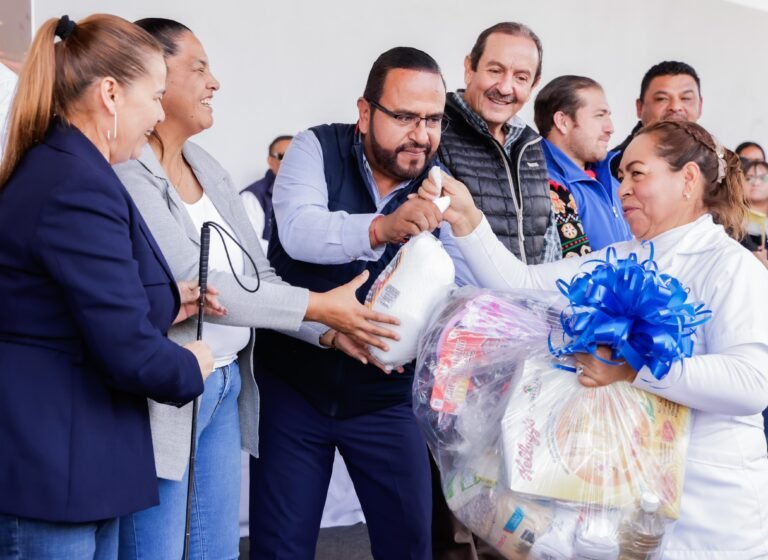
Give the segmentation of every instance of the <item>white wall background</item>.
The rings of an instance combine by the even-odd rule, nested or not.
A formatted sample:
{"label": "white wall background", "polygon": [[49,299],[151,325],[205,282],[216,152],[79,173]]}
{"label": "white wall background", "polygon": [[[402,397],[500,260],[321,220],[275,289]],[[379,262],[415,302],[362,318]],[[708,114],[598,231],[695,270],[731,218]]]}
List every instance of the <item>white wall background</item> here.
{"label": "white wall background", "polygon": [[[353,122],[356,117],[355,101],[362,92],[372,61],[383,51],[398,44],[418,47],[430,53],[441,64],[450,91],[462,86],[462,61],[481,30],[499,21],[514,20],[526,23],[541,37],[544,45],[544,83],[564,73],[589,75],[603,84],[613,108],[616,144],[626,135],[635,122],[634,104],[642,75],[650,66],[664,59],[678,59],[692,64],[701,75],[704,104],[702,123],[730,147],[748,138],[768,146],[768,73],[766,69],[768,12],[720,0],[391,0],[383,3],[366,0],[272,0],[268,1],[191,0],[32,0],[35,29],[46,19],[67,13],[77,19],[94,12],[110,12],[132,20],[152,16],[175,18],[192,28],[206,47],[212,68],[223,86],[214,99],[216,124],[196,139],[229,169],[238,185],[244,186],[264,173],[267,144],[277,134],[290,133],[324,122]],[[532,102],[522,113],[532,123]],[[749,0],[754,5],[768,0]]]}

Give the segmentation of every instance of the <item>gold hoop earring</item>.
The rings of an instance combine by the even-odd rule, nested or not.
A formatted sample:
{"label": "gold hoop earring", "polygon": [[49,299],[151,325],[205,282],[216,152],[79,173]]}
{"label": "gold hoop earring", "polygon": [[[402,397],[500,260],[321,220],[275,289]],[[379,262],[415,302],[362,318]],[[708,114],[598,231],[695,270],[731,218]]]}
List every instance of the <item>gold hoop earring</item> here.
{"label": "gold hoop earring", "polygon": [[113,128],[111,131],[107,130],[107,140],[110,141],[115,141],[117,138],[117,127],[118,117],[117,110],[115,110],[114,115]]}

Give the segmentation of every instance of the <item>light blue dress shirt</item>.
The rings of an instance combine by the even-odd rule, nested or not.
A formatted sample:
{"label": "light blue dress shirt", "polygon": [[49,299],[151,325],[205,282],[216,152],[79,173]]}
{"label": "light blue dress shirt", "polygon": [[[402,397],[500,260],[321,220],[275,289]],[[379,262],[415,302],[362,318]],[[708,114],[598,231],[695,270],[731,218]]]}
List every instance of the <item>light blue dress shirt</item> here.
{"label": "light blue dress shirt", "polygon": [[[274,210],[281,242],[287,253],[294,259],[317,264],[342,264],[357,260],[378,260],[384,252],[384,245],[372,250],[370,246],[369,229],[372,221],[398,191],[408,186],[410,181],[402,182],[385,197],[380,196],[369,163],[362,152],[366,185],[377,209],[377,213],[361,214],[350,214],[344,211],[330,211],[328,207],[328,192],[324,169],[323,154],[319,141],[312,131],[307,130],[300,133],[295,137],[285,155],[275,182],[273,197]],[[465,263],[461,253],[445,230],[451,231],[446,221],[441,227],[441,240],[455,264],[457,285],[476,285],[476,281]]]}

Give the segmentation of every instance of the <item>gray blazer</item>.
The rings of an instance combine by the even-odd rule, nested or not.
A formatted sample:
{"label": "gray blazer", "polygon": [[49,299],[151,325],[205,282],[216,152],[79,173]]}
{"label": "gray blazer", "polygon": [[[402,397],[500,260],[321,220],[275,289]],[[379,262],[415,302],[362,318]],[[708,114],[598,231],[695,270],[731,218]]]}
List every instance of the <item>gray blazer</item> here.
{"label": "gray blazer", "polygon": [[[209,271],[209,282],[220,291],[220,300],[229,312],[226,316],[206,320],[229,325],[295,331],[299,329],[308,304],[309,291],[283,283],[266,260],[257,236],[251,226],[231,178],[215,159],[199,146],[188,141],[183,147],[183,154],[209,198],[245,248],[255,261],[262,285],[256,293],[248,293],[237,284],[232,274],[219,271]],[[156,240],[177,280],[195,280],[198,274],[200,242],[200,232],[193,224],[176,190],[171,184],[153,151],[147,145],[140,159],[116,165],[114,169],[135,202]],[[151,428],[157,473],[160,478],[181,480],[187,467],[190,451],[191,403],[181,408],[149,400]],[[255,331],[252,330],[248,345],[238,355],[242,381],[242,389],[238,400],[242,447],[253,456],[258,456],[259,392],[253,377],[252,360]],[[196,340],[197,318],[191,318],[169,330],[169,338],[182,345]],[[246,257],[244,285],[255,286],[255,270]],[[306,335],[307,341],[317,341],[315,331]]]}

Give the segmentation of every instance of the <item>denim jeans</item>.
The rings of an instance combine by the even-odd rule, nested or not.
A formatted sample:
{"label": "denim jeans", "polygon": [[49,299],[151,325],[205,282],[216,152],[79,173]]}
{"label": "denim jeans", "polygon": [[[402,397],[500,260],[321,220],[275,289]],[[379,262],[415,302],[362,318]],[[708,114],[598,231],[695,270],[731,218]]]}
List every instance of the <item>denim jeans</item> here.
{"label": "denim jeans", "polygon": [[67,523],[42,521],[0,514],[0,560],[56,560],[65,558],[75,560],[113,560],[117,557],[118,545],[118,518],[89,523]]}
{"label": "denim jeans", "polygon": [[[239,552],[240,436],[237,400],[241,384],[239,369],[237,361],[214,371],[205,382],[205,388],[199,408],[197,431],[197,444],[191,525],[190,558],[212,560],[238,558]],[[182,481],[159,479],[160,505],[122,518],[120,524],[120,559],[141,560],[150,559],[173,560],[182,558],[184,535],[188,472]]]}

